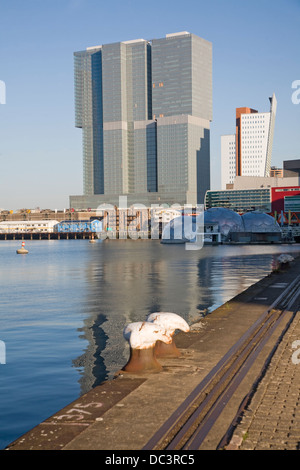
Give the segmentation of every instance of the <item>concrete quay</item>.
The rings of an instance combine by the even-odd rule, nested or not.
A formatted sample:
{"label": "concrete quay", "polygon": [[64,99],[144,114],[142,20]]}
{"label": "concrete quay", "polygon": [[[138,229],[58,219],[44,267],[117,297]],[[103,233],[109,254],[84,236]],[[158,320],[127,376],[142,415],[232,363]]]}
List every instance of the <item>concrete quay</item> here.
{"label": "concrete quay", "polygon": [[[177,359],[158,359],[164,368],[161,372],[149,374],[143,373],[135,375],[116,370],[116,378],[99,385],[43,422],[8,446],[6,450],[80,450],[131,451],[145,449],[151,439],[223,357],[272,304],[277,297],[291,284],[300,273],[300,258],[296,258],[288,267],[272,273],[193,325],[189,333],[177,333],[176,343],[182,355]],[[300,450],[300,323],[299,300],[298,296],[288,315],[273,332],[267,343],[260,352],[251,368],[218,418],[202,444],[199,450],[261,450]],[[253,394],[244,409],[239,408],[251,390]]]}

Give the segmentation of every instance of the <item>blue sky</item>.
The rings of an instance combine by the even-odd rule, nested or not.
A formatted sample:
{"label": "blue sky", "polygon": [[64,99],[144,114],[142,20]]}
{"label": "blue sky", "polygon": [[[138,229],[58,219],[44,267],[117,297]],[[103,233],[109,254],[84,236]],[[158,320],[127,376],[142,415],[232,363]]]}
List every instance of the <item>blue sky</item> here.
{"label": "blue sky", "polygon": [[254,0],[250,1],[192,0],[154,0],[147,2],[132,0],[122,1],[78,0],[0,0],[0,79],[6,83],[6,104],[0,104],[0,208],[11,209],[40,207],[61,209],[69,207],[69,195],[82,194],[82,146],[81,131],[74,126],[73,52],[90,46],[139,38],[150,39],[164,37],[166,33],[188,31],[213,42],[213,121],[211,125],[211,188],[220,188],[220,138],[222,134],[235,133],[235,107],[248,106],[262,112],[269,111],[269,97],[275,92],[278,102],[272,165],[282,166],[283,160],[300,158],[300,106],[292,103],[292,82],[300,79],[300,0]]}

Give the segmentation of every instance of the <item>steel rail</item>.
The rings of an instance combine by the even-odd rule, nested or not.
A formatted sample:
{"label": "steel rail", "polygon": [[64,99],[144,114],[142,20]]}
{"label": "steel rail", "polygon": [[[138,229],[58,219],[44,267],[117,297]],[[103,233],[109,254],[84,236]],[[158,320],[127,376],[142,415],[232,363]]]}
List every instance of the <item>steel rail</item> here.
{"label": "steel rail", "polygon": [[166,449],[171,450],[180,449],[193,450],[198,449],[216,420],[247,373],[258,355],[284,316],[288,314],[290,307],[300,293],[300,276],[298,276],[275,300],[263,313],[259,319],[253,324],[233,347],[229,350],[212,370],[192,392],[175,412],[149,441],[143,450],[157,450]]}
{"label": "steel rail", "polygon": [[[234,431],[240,421],[243,414],[246,409],[250,404],[256,390],[259,384],[265,375],[269,365],[278,347],[285,335],[293,321],[298,311],[299,307],[299,302],[298,302],[292,312],[293,312],[282,331],[264,363],[258,375],[252,385],[249,391],[243,399],[234,418],[231,423],[225,434],[220,441],[217,447],[217,450],[227,448],[225,447],[229,444]],[[285,313],[288,313],[298,297],[300,296],[300,288],[298,288],[286,309]]]}

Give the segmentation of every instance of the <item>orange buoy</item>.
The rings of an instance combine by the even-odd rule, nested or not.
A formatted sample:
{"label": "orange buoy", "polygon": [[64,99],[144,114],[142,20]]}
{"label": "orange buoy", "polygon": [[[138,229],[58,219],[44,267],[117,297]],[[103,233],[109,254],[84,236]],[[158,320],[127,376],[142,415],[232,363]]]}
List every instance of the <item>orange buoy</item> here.
{"label": "orange buoy", "polygon": [[22,245],[21,249],[19,249],[17,250],[17,254],[28,254],[28,250],[25,249],[25,241],[22,241]]}

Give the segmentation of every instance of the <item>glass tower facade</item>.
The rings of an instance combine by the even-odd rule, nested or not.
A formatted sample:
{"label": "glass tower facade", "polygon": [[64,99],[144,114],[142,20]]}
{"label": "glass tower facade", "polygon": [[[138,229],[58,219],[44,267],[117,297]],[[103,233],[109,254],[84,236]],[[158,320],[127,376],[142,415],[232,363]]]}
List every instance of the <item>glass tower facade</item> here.
{"label": "glass tower facade", "polygon": [[203,203],[205,194],[210,186],[210,168],[209,129],[212,118],[212,44],[188,32],[183,32],[148,41],[142,39],[104,45],[75,53],[75,125],[83,129],[84,196],[70,196],[71,207],[80,209],[91,207],[95,208],[102,202],[116,204],[118,196],[127,195],[129,200],[147,205],[154,202],[172,204]]}
{"label": "glass tower facade", "polygon": [[95,50],[80,52],[74,54],[75,75],[75,123],[76,127],[82,128],[83,134],[83,167],[84,195],[104,194],[103,154],[103,130],[102,97],[102,79],[101,75],[102,65],[102,58],[101,51]]}

